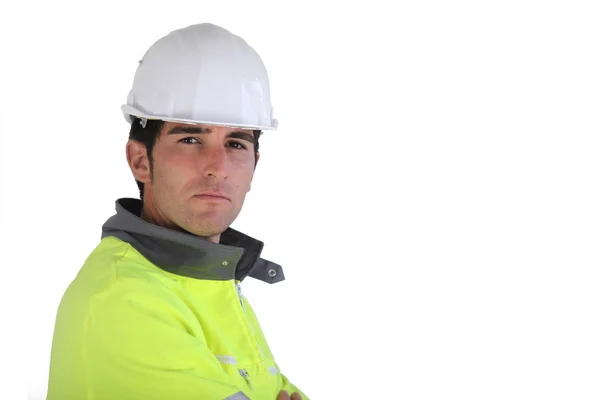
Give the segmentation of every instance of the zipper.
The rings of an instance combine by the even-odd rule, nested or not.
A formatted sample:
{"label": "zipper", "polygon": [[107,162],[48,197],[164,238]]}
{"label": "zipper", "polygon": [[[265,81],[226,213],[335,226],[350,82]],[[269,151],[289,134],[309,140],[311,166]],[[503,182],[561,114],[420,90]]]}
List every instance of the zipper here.
{"label": "zipper", "polygon": [[245,307],[243,301],[241,289],[241,286],[234,281],[234,284],[236,288],[236,292],[237,292],[240,303],[244,312],[244,315],[246,312]]}
{"label": "zipper", "polygon": [[262,358],[263,363],[266,363],[266,359],[263,352],[261,347],[260,344],[256,338],[256,335],[254,329],[252,325],[248,319],[243,301],[242,293],[241,291],[241,287],[234,279],[234,283],[239,300],[247,320],[248,324],[250,327],[256,343]]}
{"label": "zipper", "polygon": [[253,389],[253,387],[248,374],[246,370],[244,369],[239,369],[239,372],[241,376],[245,379],[251,390]]}

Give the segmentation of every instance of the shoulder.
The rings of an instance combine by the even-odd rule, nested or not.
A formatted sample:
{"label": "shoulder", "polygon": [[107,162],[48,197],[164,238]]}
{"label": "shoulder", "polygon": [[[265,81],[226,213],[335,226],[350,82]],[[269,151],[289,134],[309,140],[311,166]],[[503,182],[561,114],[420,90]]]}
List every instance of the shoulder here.
{"label": "shoulder", "polygon": [[173,302],[173,298],[176,297],[178,282],[169,274],[152,264],[146,259],[130,244],[116,237],[105,237],[90,254],[74,280],[66,291],[63,302],[75,302],[89,306],[129,301],[151,302],[164,301]]}

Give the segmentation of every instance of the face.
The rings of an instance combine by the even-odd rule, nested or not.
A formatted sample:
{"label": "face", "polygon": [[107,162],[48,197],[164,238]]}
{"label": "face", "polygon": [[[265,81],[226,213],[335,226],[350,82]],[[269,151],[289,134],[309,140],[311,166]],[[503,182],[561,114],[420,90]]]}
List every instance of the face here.
{"label": "face", "polygon": [[186,231],[218,243],[220,234],[230,226],[240,213],[246,195],[250,190],[255,167],[254,140],[252,131],[241,129],[203,125],[192,125],[169,122],[165,122],[153,150],[153,163],[151,172],[144,146],[132,140],[127,145],[128,160],[136,179],[144,183],[144,209],[142,218],[159,225],[173,229]]}

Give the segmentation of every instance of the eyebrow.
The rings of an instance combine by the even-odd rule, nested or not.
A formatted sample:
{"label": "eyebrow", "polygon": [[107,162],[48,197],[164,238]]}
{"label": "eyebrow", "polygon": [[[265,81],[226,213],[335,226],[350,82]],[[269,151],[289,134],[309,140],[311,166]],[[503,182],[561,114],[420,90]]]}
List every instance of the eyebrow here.
{"label": "eyebrow", "polygon": [[[209,128],[189,126],[176,126],[167,132],[167,135],[178,134],[209,134],[213,131]],[[244,140],[254,144],[254,135],[244,131],[231,131],[227,136],[227,138],[232,138]]]}

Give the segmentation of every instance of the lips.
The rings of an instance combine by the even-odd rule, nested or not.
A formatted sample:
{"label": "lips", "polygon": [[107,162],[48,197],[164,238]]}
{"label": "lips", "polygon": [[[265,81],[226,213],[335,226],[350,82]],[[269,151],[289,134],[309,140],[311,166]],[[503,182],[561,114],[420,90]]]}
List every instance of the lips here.
{"label": "lips", "polygon": [[202,193],[198,195],[196,195],[196,197],[207,198],[219,198],[227,200],[231,200],[224,194],[215,192],[205,192],[207,193]]}

